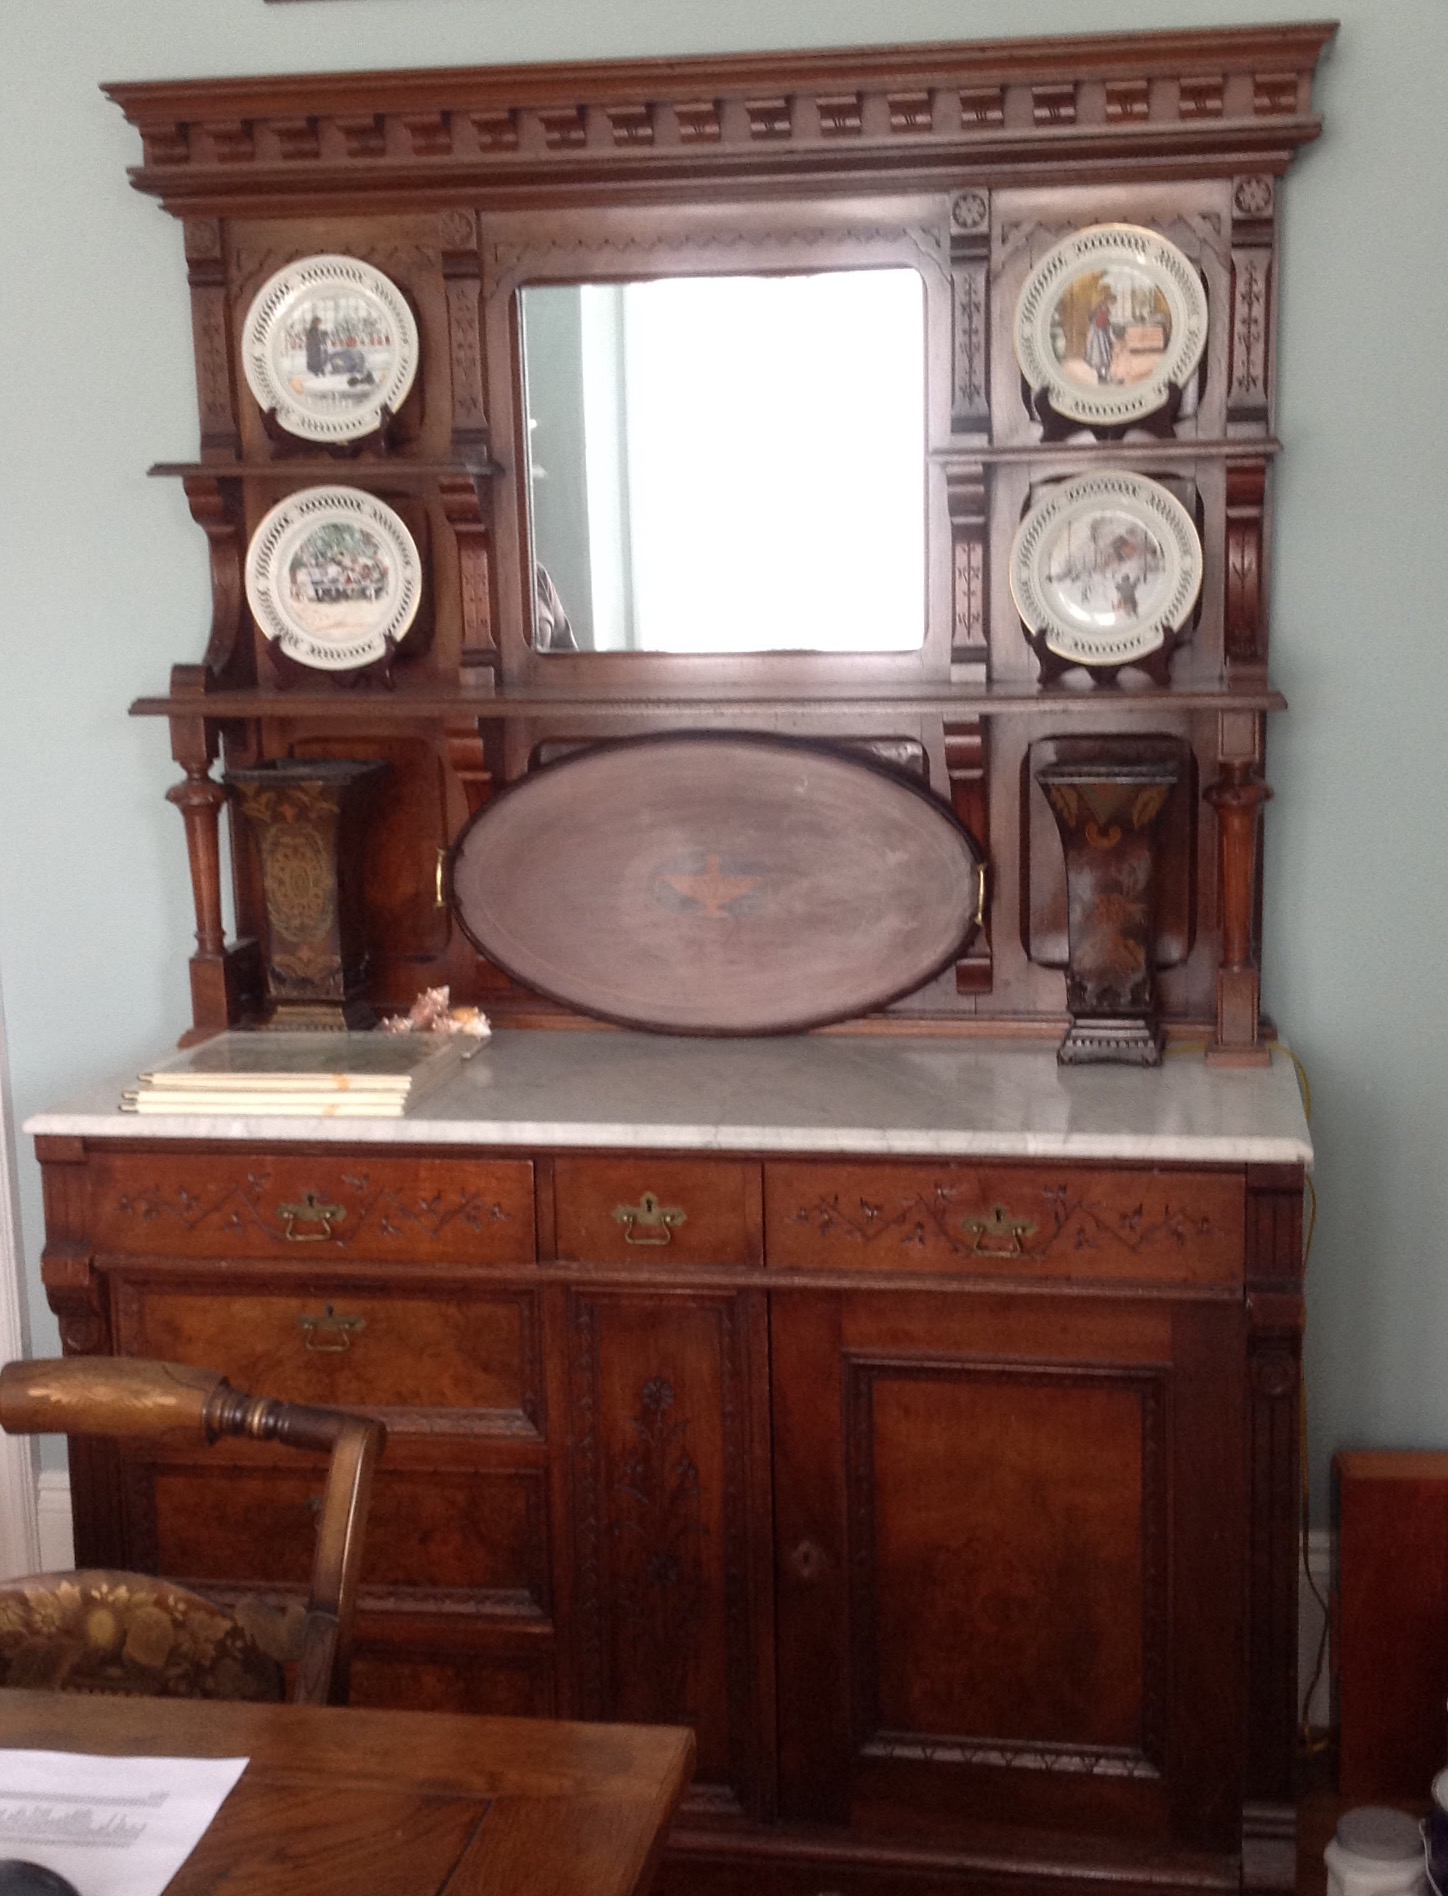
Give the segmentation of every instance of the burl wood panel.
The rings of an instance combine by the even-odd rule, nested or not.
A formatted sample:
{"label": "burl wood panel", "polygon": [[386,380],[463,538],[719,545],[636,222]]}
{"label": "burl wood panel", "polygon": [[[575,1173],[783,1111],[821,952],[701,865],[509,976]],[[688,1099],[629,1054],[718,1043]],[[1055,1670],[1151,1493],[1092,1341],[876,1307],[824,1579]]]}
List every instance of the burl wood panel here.
{"label": "burl wood panel", "polygon": [[948,1364],[853,1361],[846,1375],[848,1507],[859,1538],[851,1566],[856,1645],[857,1740],[873,1756],[929,1759],[933,1755],[1007,1764],[1034,1753],[1043,1769],[1053,1757],[1160,1764],[1164,1625],[1163,1403],[1159,1377]]}
{"label": "burl wood panel", "polygon": [[365,1616],[359,1622],[357,1643],[353,1650],[350,1705],[511,1717],[549,1717],[557,1714],[552,1647],[539,1643],[533,1651],[513,1653],[476,1645],[460,1635],[455,1623],[432,1650],[389,1643],[381,1635],[369,1637],[369,1623]]}
{"label": "burl wood panel", "polygon": [[378,1258],[404,1266],[432,1261],[464,1264],[528,1262],[534,1257],[533,1170],[524,1160],[471,1161],[461,1168],[455,1158],[283,1153],[191,1152],[159,1147],[149,1153],[96,1151],[90,1169],[92,1234],[97,1251],[148,1255],[282,1258],[314,1270],[339,1257]]}
{"label": "burl wood panel", "polygon": [[216,1367],[239,1389],[265,1391],[284,1400],[381,1411],[394,1433],[445,1426],[533,1436],[543,1431],[543,1393],[537,1293],[460,1286],[430,1295],[353,1284],[323,1276],[307,1292],[244,1281],[221,1295],[211,1280],[191,1284],[129,1275],[112,1285],[118,1353]]}
{"label": "burl wood panel", "polygon": [[1338,1791],[1353,1802],[1406,1799],[1422,1802],[1448,1754],[1448,1723],[1443,1706],[1448,1687],[1448,1453],[1362,1451],[1337,1454],[1333,1464],[1338,1537],[1334,1655],[1340,1735]]}
{"label": "burl wood panel", "polygon": [[[536,1468],[473,1469],[446,1465],[389,1467],[384,1463],[376,1477],[368,1521],[361,1583],[369,1595],[423,1607],[434,1597],[476,1611],[483,1607],[535,1617],[546,1612],[550,1596],[546,1504],[542,1472]],[[123,1478],[136,1558],[145,1569],[196,1582],[233,1580],[287,1586],[304,1584],[310,1566],[321,1475],[211,1456],[205,1463],[130,1461]]]}
{"label": "burl wood panel", "polygon": [[1132,1280],[1189,1285],[1227,1284],[1242,1279],[1244,1179],[1231,1173],[953,1164],[773,1162],[766,1168],[765,1203],[769,1263],[782,1269],[842,1269],[1023,1275],[1044,1279]]}
{"label": "burl wood panel", "polygon": [[581,1711],[588,1717],[693,1725],[698,1743],[697,1783],[717,1810],[764,1813],[771,1786],[772,1718],[768,1441],[763,1300],[758,1295],[578,1292],[570,1295],[575,1636]]}
{"label": "burl wood panel", "polygon": [[553,1167],[557,1257],[562,1260],[628,1265],[757,1264],[762,1256],[761,1169],[757,1162],[670,1160],[635,1155],[614,1160],[557,1157]]}
{"label": "burl wood panel", "polygon": [[925,983],[957,957],[976,923],[982,854],[948,807],[914,781],[851,755],[783,739],[693,733],[613,743],[544,765],[483,807],[459,839],[448,864],[451,899],[462,926],[479,951],[529,987],[584,1011],[635,1026],[683,1033],[738,1034],[786,1031],[871,1011]]}

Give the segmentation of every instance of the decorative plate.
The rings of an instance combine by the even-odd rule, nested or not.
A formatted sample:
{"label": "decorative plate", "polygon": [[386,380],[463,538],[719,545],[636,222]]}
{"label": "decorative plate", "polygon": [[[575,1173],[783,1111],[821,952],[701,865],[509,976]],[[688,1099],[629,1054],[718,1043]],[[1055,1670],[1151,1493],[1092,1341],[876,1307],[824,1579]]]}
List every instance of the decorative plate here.
{"label": "decorative plate", "polygon": [[323,486],[298,491],[271,509],[257,528],[248,548],[245,579],[248,600],[259,628],[298,663],[324,670],[341,671],[372,663],[387,653],[389,641],[400,642],[413,622],[421,599],[422,573],[418,549],[406,525],[390,507],[372,495],[347,486]]}
{"label": "decorative plate", "polygon": [[260,407],[273,411],[280,426],[297,437],[326,442],[346,441],[372,432],[380,425],[384,408],[394,413],[408,394],[418,365],[419,345],[414,315],[396,284],[372,266],[345,255],[325,254],[298,260],[272,276],[253,299],[243,326],[242,360],[245,377]]}
{"label": "decorative plate", "polygon": [[1207,301],[1202,281],[1185,253],[1153,231],[1126,224],[1104,224],[1083,229],[1051,249],[1027,279],[1018,302],[1014,328],[1015,354],[1030,389],[1044,391],[1057,414],[1091,426],[1118,427],[1149,417],[1167,401],[1171,386],[1184,387],[1201,359],[1207,337]]}
{"label": "decorative plate", "polygon": [[974,931],[983,898],[982,852],[946,806],[918,781],[862,758],[789,739],[692,732],[599,745],[534,770],[482,807],[460,834],[449,860],[449,898],[467,936],[487,958],[535,991],[622,1024],[682,1034],[756,1034],[791,1031],[872,1011],[928,981],[957,957]]}
{"label": "decorative plate", "polygon": [[1170,634],[1182,628],[1195,603],[1204,574],[1201,542],[1190,514],[1166,488],[1138,474],[1114,471],[1089,473],[1048,489],[1024,517],[1013,541],[1009,572],[1010,590],[1023,623],[1043,638],[1049,650],[1073,664],[1113,667],[1139,661],[1162,646]]}

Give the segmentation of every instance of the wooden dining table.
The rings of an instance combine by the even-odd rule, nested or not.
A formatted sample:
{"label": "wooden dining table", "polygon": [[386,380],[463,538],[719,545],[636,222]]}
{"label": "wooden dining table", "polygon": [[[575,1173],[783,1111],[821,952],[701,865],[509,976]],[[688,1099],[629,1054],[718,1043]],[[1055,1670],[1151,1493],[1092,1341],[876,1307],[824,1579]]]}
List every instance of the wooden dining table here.
{"label": "wooden dining table", "polygon": [[249,1758],[246,1770],[169,1888],[166,1896],[623,1896],[646,1890],[674,1808],[692,1773],[695,1740],[688,1730],[403,1711],[122,1698],[0,1690],[0,1746],[119,1755]]}

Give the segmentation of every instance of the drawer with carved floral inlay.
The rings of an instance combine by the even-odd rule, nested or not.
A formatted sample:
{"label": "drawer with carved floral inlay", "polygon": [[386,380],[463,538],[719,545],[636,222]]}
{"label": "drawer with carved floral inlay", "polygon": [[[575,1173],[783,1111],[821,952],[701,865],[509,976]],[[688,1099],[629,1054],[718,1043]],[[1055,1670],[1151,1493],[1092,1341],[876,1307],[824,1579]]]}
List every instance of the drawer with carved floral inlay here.
{"label": "drawer with carved floral inlay", "polygon": [[1009,1165],[782,1162],[767,1167],[765,1187],[767,1254],[770,1267],[819,1270],[866,1270],[1203,1285],[1240,1280],[1244,1237],[1244,1180],[1234,1173]]}
{"label": "drawer with carved floral inlay", "polygon": [[643,1156],[614,1159],[557,1158],[554,1167],[556,1251],[560,1260],[603,1264],[736,1265],[760,1262],[762,1229],[759,1165],[750,1162],[659,1159]]}
{"label": "drawer with carved floral inlay", "polygon": [[401,1263],[508,1264],[534,1259],[533,1168],[527,1160],[461,1160],[454,1158],[278,1153],[97,1152],[90,1158],[91,1226],[96,1251],[135,1254],[287,1259],[315,1265],[334,1257],[373,1258]]}
{"label": "drawer with carved floral inlay", "polygon": [[544,1401],[538,1292],[473,1284],[422,1295],[405,1288],[359,1287],[334,1274],[304,1294],[235,1274],[223,1291],[211,1274],[202,1285],[179,1281],[172,1270],[150,1276],[130,1266],[113,1274],[112,1289],[116,1353],[202,1365],[221,1371],[238,1388],[296,1402],[361,1408],[382,1414],[392,1431],[466,1433],[537,1438],[542,1433]]}

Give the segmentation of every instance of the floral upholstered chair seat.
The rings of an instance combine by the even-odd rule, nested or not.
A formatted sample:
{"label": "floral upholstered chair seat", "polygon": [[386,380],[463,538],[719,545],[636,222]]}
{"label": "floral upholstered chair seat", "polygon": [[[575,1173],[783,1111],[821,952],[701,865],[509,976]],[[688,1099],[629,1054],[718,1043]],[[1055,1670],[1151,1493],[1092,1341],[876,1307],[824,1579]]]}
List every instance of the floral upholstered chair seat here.
{"label": "floral upholstered chair seat", "polygon": [[33,1576],[0,1586],[0,1686],[124,1695],[276,1701],[285,1698],[284,1660],[287,1656],[289,1622],[264,1605],[243,1602],[234,1615],[184,1588],[138,1575],[97,1569]]}

